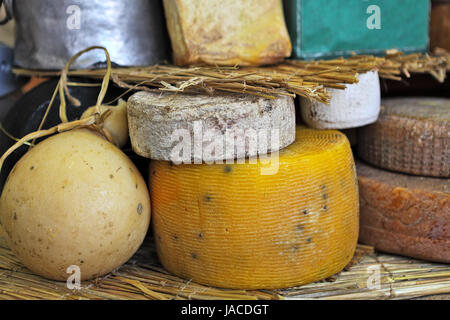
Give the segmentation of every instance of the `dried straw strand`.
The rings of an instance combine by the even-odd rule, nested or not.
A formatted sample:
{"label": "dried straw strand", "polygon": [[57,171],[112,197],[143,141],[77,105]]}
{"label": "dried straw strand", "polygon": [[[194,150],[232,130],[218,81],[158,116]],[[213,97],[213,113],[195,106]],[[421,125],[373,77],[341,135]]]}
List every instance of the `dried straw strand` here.
{"label": "dried straw strand", "polygon": [[[438,81],[444,81],[447,69],[450,68],[450,60],[448,53],[440,51],[434,56],[419,54],[404,55],[400,52],[395,50],[389,50],[385,57],[363,56],[356,55],[348,58],[340,58],[329,60],[306,61],[296,60],[287,60],[278,65],[263,67],[228,67],[208,66],[180,67],[169,65],[158,65],[146,67],[124,68],[113,68],[111,72],[111,79],[121,88],[151,91],[185,92],[213,94],[215,92],[224,92],[243,93],[261,96],[273,99],[281,95],[299,95],[325,103],[329,103],[330,95],[326,88],[344,89],[346,84],[356,83],[358,74],[374,70],[378,70],[380,77],[395,80],[401,80],[403,76],[408,78],[413,73],[422,73],[427,72],[434,76]],[[98,79],[104,76],[105,70],[99,69],[66,71],[64,75],[80,76]],[[13,69],[18,74],[25,75],[56,76],[60,72],[46,71],[37,71],[21,69]]]}
{"label": "dried straw strand", "polygon": [[[105,277],[82,283],[81,290],[68,290],[64,283],[47,280],[33,274],[25,268],[8,248],[4,240],[0,236],[0,299],[24,299],[31,300],[42,299],[59,300],[63,299],[74,300],[89,299],[96,300],[112,299],[119,300],[128,299],[139,300],[162,299],[228,299],[232,300],[265,299],[403,299],[450,292],[450,266],[389,255],[374,253],[371,246],[358,245],[355,256],[358,261],[346,270],[335,276],[334,282],[324,281],[284,290],[255,290],[249,291],[214,288],[181,279],[170,274],[161,267],[156,257],[155,249],[152,239],[147,239],[134,257],[122,267]],[[380,270],[380,289],[367,289],[368,267],[378,266]]]}

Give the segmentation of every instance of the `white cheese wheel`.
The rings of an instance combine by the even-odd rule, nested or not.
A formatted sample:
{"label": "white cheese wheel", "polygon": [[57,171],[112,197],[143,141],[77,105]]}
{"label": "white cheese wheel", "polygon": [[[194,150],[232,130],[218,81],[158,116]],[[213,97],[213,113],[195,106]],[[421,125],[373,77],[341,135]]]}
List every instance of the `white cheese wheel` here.
{"label": "white cheese wheel", "polygon": [[378,72],[372,71],[358,75],[359,82],[355,84],[348,84],[345,90],[333,89],[328,89],[332,96],[331,100],[329,105],[302,97],[300,99],[300,108],[303,121],[310,127],[321,129],[343,129],[359,127],[375,122],[377,120],[380,110],[380,88]]}

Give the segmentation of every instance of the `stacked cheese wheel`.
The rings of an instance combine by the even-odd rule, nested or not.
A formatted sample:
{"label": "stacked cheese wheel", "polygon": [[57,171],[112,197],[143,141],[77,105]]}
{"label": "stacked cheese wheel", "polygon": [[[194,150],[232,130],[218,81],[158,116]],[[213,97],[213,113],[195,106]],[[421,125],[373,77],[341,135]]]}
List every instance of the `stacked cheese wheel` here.
{"label": "stacked cheese wheel", "polygon": [[[269,99],[247,95],[237,94],[206,95],[202,94],[182,94],[139,92],[128,98],[128,115],[130,136],[135,152],[142,156],[157,160],[188,163],[193,162],[197,164],[203,161],[218,161],[237,158],[252,157],[272,151],[276,151],[291,144],[295,138],[295,110],[293,98],[287,97],[281,97],[277,99]],[[266,143],[258,143],[257,139],[262,138],[262,134],[266,135]],[[272,144],[272,133],[277,133],[276,137]],[[257,142],[252,144],[249,140]]]}
{"label": "stacked cheese wheel", "polygon": [[362,163],[357,164],[360,195],[361,216],[360,227],[360,240],[373,246],[379,250],[423,259],[450,263],[450,182],[446,179],[418,177],[381,170]]}
{"label": "stacked cheese wheel", "polygon": [[347,85],[345,90],[335,89],[328,89],[331,94],[331,100],[329,105],[316,101],[301,97],[300,100],[300,108],[303,121],[310,127],[321,129],[346,129],[360,127],[375,122],[378,117],[380,109],[380,89],[378,72],[373,71],[358,75],[358,83]]}
{"label": "stacked cheese wheel", "polygon": [[361,159],[381,170],[362,163],[358,165],[358,174],[361,199],[361,219],[360,240],[371,245],[380,250],[435,261],[450,262],[450,100],[434,98],[398,98],[384,100],[379,122],[360,129],[358,137],[358,153]]}
{"label": "stacked cheese wheel", "polygon": [[[358,192],[353,158],[348,140],[342,133],[333,130],[325,131],[296,127],[296,141],[276,154],[269,154],[267,163],[261,159],[255,162],[249,159],[242,163],[174,165],[166,161],[152,161],[150,167],[150,188],[152,199],[153,229],[159,258],[165,268],[178,276],[208,285],[245,289],[289,287],[319,280],[339,272],[352,259],[358,235]],[[271,174],[263,174],[263,170],[270,166],[274,169]]]}
{"label": "stacked cheese wheel", "polygon": [[382,168],[414,175],[450,178],[450,99],[438,98],[392,98],[383,100],[383,105],[379,120],[374,124],[360,129],[359,135],[358,154],[362,159],[371,164]]}

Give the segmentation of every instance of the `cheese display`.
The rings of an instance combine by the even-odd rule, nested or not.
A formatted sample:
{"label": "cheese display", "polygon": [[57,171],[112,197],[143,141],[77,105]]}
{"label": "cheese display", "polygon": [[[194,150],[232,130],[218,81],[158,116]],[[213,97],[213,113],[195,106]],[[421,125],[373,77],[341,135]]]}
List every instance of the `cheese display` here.
{"label": "cheese display", "polygon": [[125,263],[138,249],[145,237],[150,221],[150,198],[146,183],[133,163],[123,152],[98,134],[86,129],[80,129],[57,134],[44,140],[28,151],[16,164],[9,176],[0,199],[0,221],[10,248],[26,267],[37,274],[50,279],[66,281],[76,267],[80,280],[92,279],[108,273]]}
{"label": "cheese display", "polygon": [[359,82],[355,84],[351,84],[347,85],[345,90],[333,89],[328,89],[332,95],[331,100],[329,105],[302,97],[300,97],[300,108],[303,121],[311,127],[321,129],[345,129],[359,127],[375,122],[378,117],[380,109],[380,88],[378,72],[373,71],[358,75]]}
{"label": "cheese display", "polygon": [[269,99],[257,96],[237,94],[197,95],[185,94],[138,92],[129,98],[127,108],[130,136],[134,151],[141,156],[153,159],[171,161],[177,163],[202,163],[202,161],[220,161],[224,159],[229,159],[250,157],[278,150],[291,144],[295,138],[295,111],[294,100],[290,97],[285,96],[277,99]]}
{"label": "cheese display", "polygon": [[[318,130],[296,127],[296,142],[275,154],[269,154],[267,158],[247,159],[245,163],[201,164],[175,165],[166,161],[151,161],[149,174],[150,190],[152,200],[153,230],[159,259],[167,270],[183,278],[207,285],[229,288],[279,288],[299,285],[323,279],[341,271],[352,258],[358,237],[358,193],[354,163],[349,143],[344,134],[333,130]],[[269,175],[265,171],[270,167],[275,168]]]}
{"label": "cheese display", "polygon": [[450,263],[450,184],[448,179],[444,179],[413,176],[381,170],[362,163],[357,163],[357,171],[359,184],[360,202],[360,234],[359,239],[364,243],[374,246],[377,250],[429,260]]}
{"label": "cheese display", "polygon": [[216,0],[164,0],[164,6],[168,30],[171,39],[174,61],[177,65],[200,64],[241,66],[271,64],[281,61],[291,55],[291,45],[289,35],[286,28],[281,0],[268,0],[264,1],[254,0],[239,1],[231,0],[226,1]]}
{"label": "cheese display", "polygon": [[358,129],[358,154],[360,158],[373,165],[381,168],[415,175],[441,177],[450,177],[450,99],[436,98],[391,98],[383,100],[380,117],[377,123]]}

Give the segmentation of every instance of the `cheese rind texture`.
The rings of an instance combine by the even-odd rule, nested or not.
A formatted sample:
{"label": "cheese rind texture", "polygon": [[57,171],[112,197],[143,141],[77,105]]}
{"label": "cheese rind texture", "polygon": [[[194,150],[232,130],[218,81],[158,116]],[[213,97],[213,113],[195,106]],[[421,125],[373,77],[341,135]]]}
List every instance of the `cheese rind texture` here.
{"label": "cheese rind texture", "polygon": [[358,162],[357,168],[360,198],[360,241],[373,246],[378,250],[427,260],[450,263],[450,182],[446,179],[419,177],[386,171]]}
{"label": "cheese rind texture", "polygon": [[294,100],[287,96],[272,99],[240,94],[203,95],[138,92],[129,98],[127,108],[130,138],[134,151],[144,157],[159,160],[172,161],[176,163],[202,163],[202,161],[220,161],[224,159],[230,159],[250,157],[278,150],[287,146],[295,141],[295,111]]}
{"label": "cheese rind texture", "polygon": [[381,111],[379,119],[375,124],[358,129],[358,154],[360,158],[377,167],[394,171],[423,176],[440,177],[446,178],[450,177],[450,99],[440,98],[397,98],[383,99]]}
{"label": "cheese rind texture", "polygon": [[229,0],[225,1],[219,0],[163,0],[167,25],[172,44],[174,63],[178,65],[200,64],[219,65],[233,65],[249,66],[271,64],[278,62],[290,56],[292,50],[290,39],[285,23],[281,0],[268,0],[264,1],[254,0]]}
{"label": "cheese rind texture", "polygon": [[300,108],[303,121],[309,126],[318,129],[344,129],[360,127],[374,122],[377,120],[380,110],[380,89],[378,72],[373,71],[358,75],[359,82],[355,84],[348,84],[345,90],[333,89],[328,89],[331,94],[331,100],[329,105],[317,101],[302,97],[300,97]]}
{"label": "cheese rind texture", "polygon": [[245,163],[205,165],[174,165],[164,161],[151,161],[149,181],[152,201],[153,229],[158,256],[163,266],[172,273],[183,278],[207,285],[230,288],[255,289],[283,288],[313,282],[330,276],[342,270],[353,256],[358,236],[358,210],[359,206],[354,163],[349,143],[343,134],[335,130],[325,131],[297,127],[296,142],[278,152],[278,171],[273,174],[261,174],[263,169],[269,166],[263,158],[252,164],[248,158]]}

